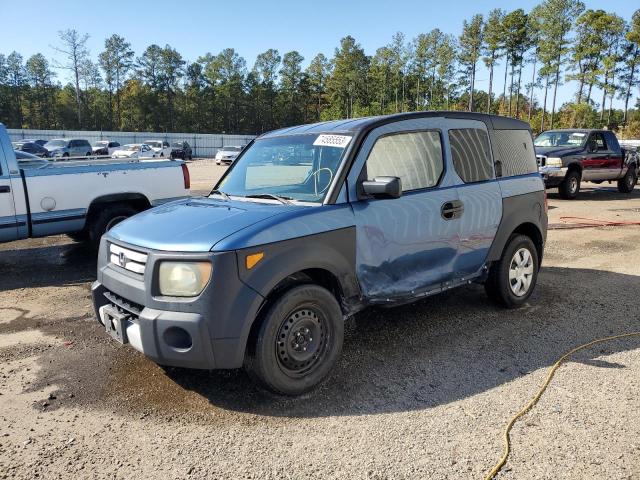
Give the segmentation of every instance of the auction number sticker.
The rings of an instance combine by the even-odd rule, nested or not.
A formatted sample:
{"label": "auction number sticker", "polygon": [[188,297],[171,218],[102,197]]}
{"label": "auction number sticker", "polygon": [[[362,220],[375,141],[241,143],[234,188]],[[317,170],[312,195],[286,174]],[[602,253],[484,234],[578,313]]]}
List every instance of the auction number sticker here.
{"label": "auction number sticker", "polygon": [[316,139],[313,144],[315,146],[327,146],[331,147],[344,148],[348,145],[352,138],[351,136],[338,135],[320,134]]}

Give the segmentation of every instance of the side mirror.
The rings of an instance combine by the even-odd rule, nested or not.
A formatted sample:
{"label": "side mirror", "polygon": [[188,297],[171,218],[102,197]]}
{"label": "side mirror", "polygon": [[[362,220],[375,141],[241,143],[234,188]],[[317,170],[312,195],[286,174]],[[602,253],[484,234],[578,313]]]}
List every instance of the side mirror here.
{"label": "side mirror", "polygon": [[364,193],[365,193],[376,198],[399,198],[402,194],[402,189],[401,180],[399,177],[385,176],[375,177],[374,180],[367,180],[362,183]]}

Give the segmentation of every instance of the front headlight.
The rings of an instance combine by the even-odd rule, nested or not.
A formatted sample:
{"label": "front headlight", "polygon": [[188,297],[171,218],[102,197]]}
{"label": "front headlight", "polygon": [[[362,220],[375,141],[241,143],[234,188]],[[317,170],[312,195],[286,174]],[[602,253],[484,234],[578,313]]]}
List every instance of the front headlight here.
{"label": "front headlight", "polygon": [[548,157],[546,161],[546,166],[553,167],[562,167],[563,163],[561,158],[557,157]]}
{"label": "front headlight", "polygon": [[208,262],[184,262],[164,261],[160,263],[159,272],[159,289],[161,294],[165,296],[188,297],[198,296],[204,289],[210,280],[212,271],[212,265]]}

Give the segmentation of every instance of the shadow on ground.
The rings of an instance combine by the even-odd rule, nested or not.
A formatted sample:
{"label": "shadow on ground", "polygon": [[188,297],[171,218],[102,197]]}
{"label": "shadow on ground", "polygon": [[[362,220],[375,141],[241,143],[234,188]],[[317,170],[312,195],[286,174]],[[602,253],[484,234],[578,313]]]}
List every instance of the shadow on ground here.
{"label": "shadow on ground", "polygon": [[96,273],[96,262],[97,252],[86,244],[80,243],[71,243],[59,244],[60,237],[53,237],[39,240],[39,245],[29,248],[24,248],[24,242],[16,242],[9,244],[5,244],[0,252],[0,292],[24,288],[71,285],[94,280]]}
{"label": "shadow on ground", "polygon": [[[291,399],[268,394],[255,387],[243,371],[219,372],[169,369],[167,389],[163,389],[165,399],[175,403],[183,389],[191,390],[206,398],[211,405],[229,410],[273,416],[308,417],[386,413],[425,409],[482,393],[552,364],[565,351],[599,337],[640,330],[640,321],[631,313],[637,304],[636,293],[640,291],[640,277],[595,270],[545,268],[541,274],[539,287],[527,307],[513,311],[498,309],[487,301],[481,286],[472,286],[407,306],[386,310],[372,310],[356,316],[347,329],[342,358],[328,381],[320,389],[301,398]],[[597,358],[605,354],[640,347],[640,340],[633,338],[596,347],[577,355],[575,360],[599,368],[625,368]],[[129,372],[142,379],[142,372]]]}

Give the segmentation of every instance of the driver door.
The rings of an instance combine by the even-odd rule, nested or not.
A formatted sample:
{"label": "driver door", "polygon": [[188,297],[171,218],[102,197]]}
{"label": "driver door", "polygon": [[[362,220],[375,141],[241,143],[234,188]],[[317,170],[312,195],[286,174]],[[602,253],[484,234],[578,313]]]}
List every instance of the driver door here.
{"label": "driver door", "polygon": [[398,198],[366,198],[360,189],[359,200],[352,202],[357,232],[357,250],[356,267],[359,283],[366,298],[375,301],[383,301],[413,297],[447,282],[452,278],[459,242],[459,216],[454,209],[459,203],[457,189],[445,185],[444,148],[440,129],[434,127],[435,119],[420,119],[421,130],[385,132],[375,136],[375,131],[370,134],[361,153],[366,158],[358,182],[384,176],[400,177],[402,184],[402,195]]}
{"label": "driver door", "polygon": [[2,150],[2,146],[0,144],[0,242],[6,242],[18,239],[18,229],[13,194],[11,186],[11,181]]}

